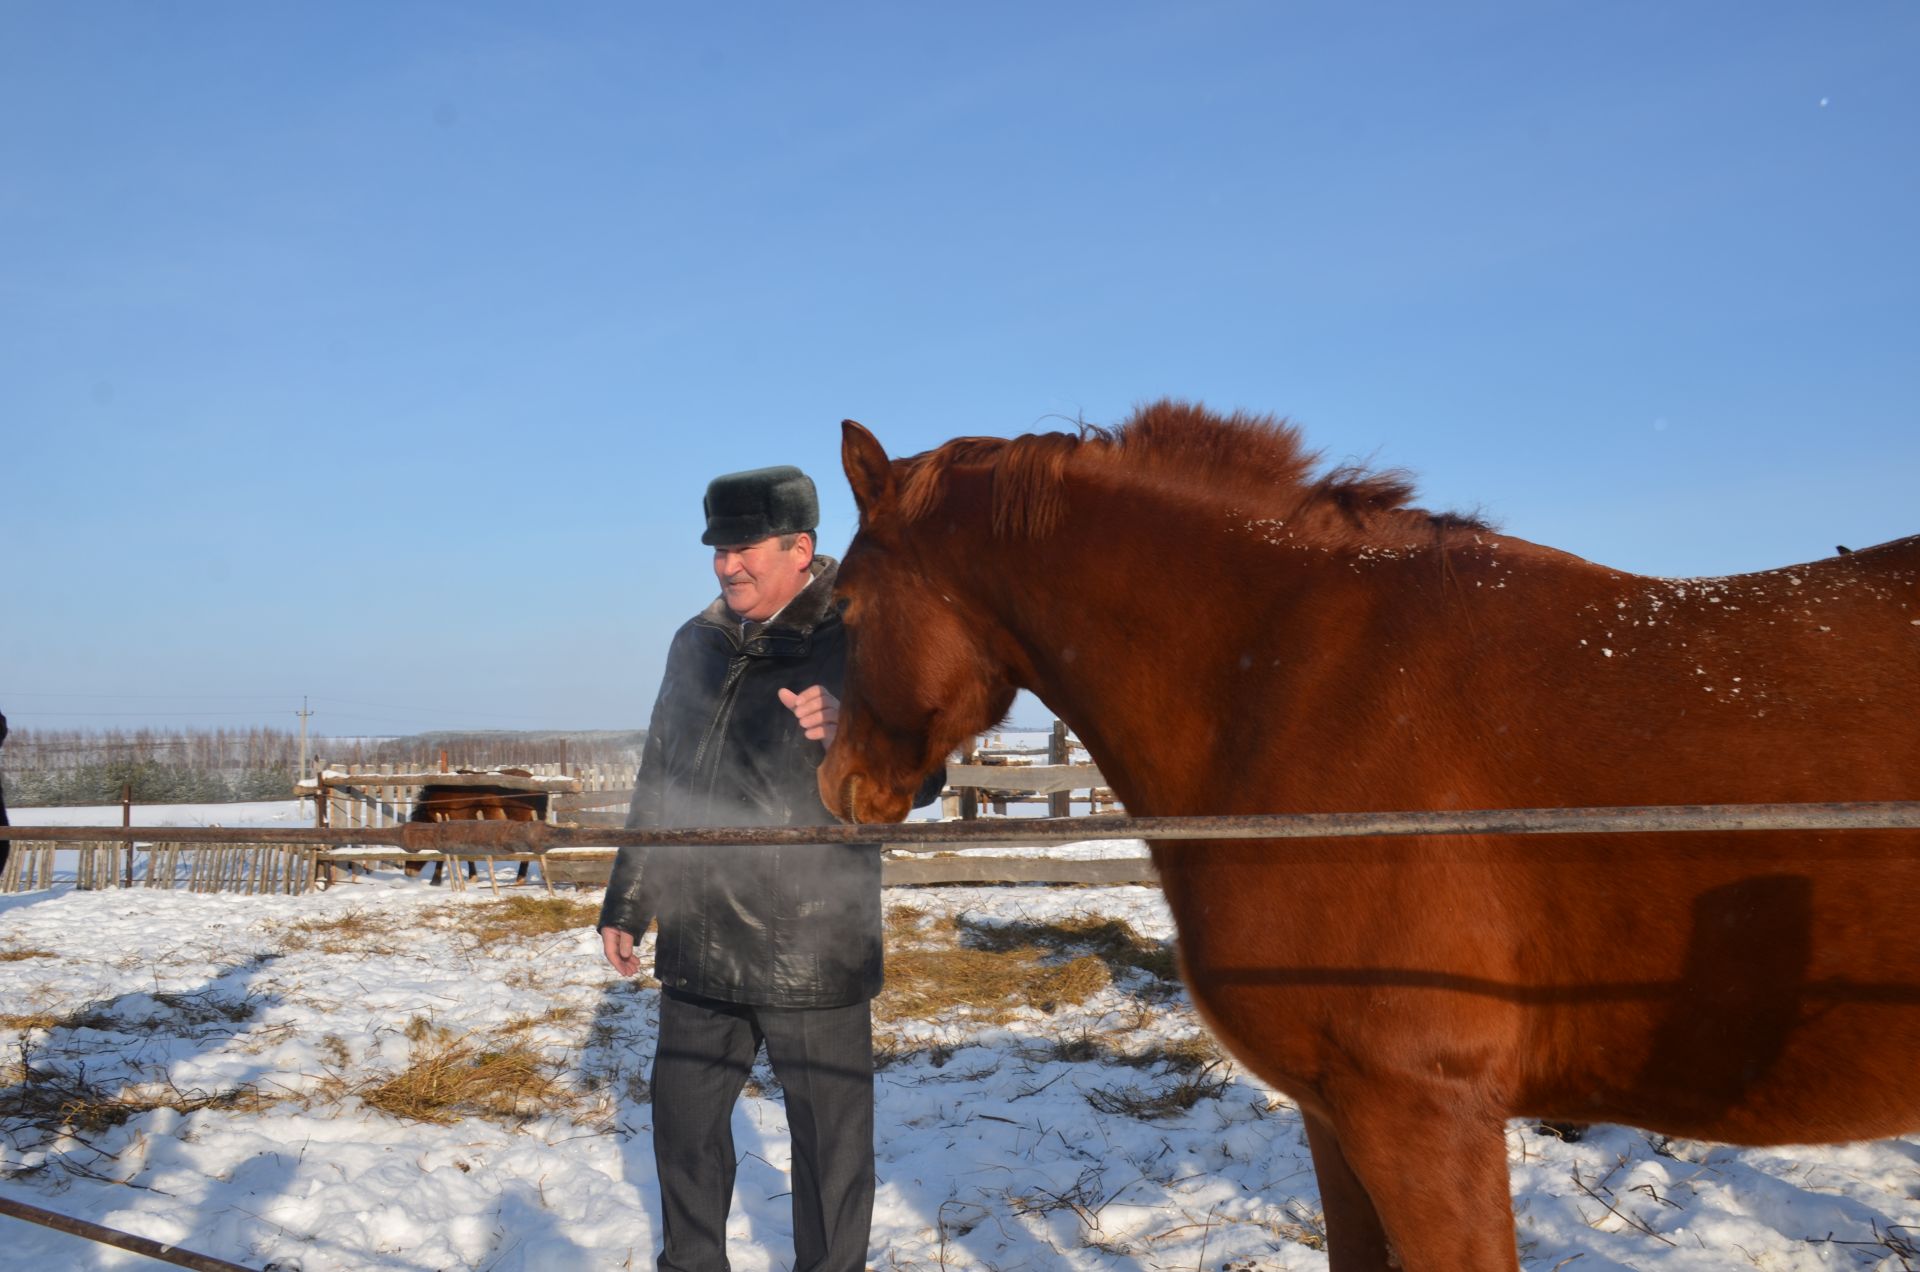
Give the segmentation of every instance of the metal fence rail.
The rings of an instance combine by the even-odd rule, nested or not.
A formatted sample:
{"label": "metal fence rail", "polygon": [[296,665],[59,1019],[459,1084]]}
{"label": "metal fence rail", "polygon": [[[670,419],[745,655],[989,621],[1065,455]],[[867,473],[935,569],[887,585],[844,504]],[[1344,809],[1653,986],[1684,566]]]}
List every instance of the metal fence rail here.
{"label": "metal fence rail", "polygon": [[246,1266],[141,1237],[81,1219],[0,1197],[0,1214],[47,1227],[94,1242],[132,1251],[152,1259],[201,1272],[254,1272]]}
{"label": "metal fence rail", "polygon": [[452,853],[464,857],[540,854],[559,848],[683,845],[769,846],[829,842],[928,852],[967,848],[1035,846],[1111,838],[1160,840],[1323,839],[1392,836],[1479,836],[1728,831],[1920,829],[1920,801],[1849,802],[1153,817],[1108,816],[787,827],[714,827],[635,830],[554,826],[538,822],[478,821],[404,824],[380,828],[12,827],[6,832],[14,841],[359,845],[389,847],[404,853]]}

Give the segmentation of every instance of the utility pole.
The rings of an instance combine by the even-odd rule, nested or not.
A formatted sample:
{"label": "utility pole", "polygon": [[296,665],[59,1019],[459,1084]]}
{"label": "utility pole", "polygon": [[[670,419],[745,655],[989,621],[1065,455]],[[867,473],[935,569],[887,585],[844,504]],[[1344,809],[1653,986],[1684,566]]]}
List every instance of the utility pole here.
{"label": "utility pole", "polygon": [[303,780],[307,777],[308,747],[307,719],[314,713],[307,708],[307,697],[303,694],[303,705],[300,711],[296,713],[300,720],[300,753],[299,770],[296,780]]}

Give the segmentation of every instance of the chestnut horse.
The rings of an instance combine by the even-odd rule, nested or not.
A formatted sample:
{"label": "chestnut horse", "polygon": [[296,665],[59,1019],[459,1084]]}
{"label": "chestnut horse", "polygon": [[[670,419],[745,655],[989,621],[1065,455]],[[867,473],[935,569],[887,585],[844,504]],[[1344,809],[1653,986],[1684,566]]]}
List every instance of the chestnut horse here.
{"label": "chestnut horse", "polygon": [[[545,821],[548,809],[548,794],[492,785],[446,785],[426,784],[420,788],[409,821],[430,822],[482,820]],[[430,883],[438,886],[442,881],[445,861],[435,861]],[[515,883],[524,882],[528,875],[529,861],[518,862]],[[403,873],[416,877],[424,866],[424,862],[407,862]],[[467,878],[471,879],[477,876],[477,865],[470,857],[466,863]]]}
{"label": "chestnut horse", "polygon": [[[1131,814],[1153,815],[1920,799],[1920,537],[1765,573],[1701,580],[1636,577],[1454,517],[1414,510],[1404,478],[1347,468],[1320,475],[1291,426],[1163,401],[1113,431],[960,440],[900,462],[849,420],[842,455],[860,518],[837,583],[850,643],[839,731],[819,774],[823,800],[850,822],[900,820],[921,777],[956,745],[1004,716],[1018,688],[1030,689],[1071,725]],[[1300,1104],[1323,1200],[1333,1268],[1426,1271],[1516,1267],[1504,1126],[1508,1118],[1621,1122],[1675,1135],[1752,1144],[1870,1139],[1920,1128],[1920,831],[1445,837],[1152,844],[1194,1005],[1234,1056]]]}

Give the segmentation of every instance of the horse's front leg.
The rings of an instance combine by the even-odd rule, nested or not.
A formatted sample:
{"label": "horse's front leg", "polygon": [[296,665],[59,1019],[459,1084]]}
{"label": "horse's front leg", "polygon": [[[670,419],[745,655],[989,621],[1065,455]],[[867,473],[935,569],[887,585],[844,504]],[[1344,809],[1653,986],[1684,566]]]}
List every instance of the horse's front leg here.
{"label": "horse's front leg", "polygon": [[[1387,1266],[1410,1272],[1498,1272],[1518,1268],[1503,1118],[1496,1110],[1486,1109],[1460,1086],[1441,1083],[1428,1088],[1376,1081],[1341,1093],[1327,1117],[1339,1159],[1331,1172],[1323,1165],[1319,1139],[1309,1121],[1310,1144],[1327,1202],[1330,1265],[1338,1272]],[[1328,1175],[1343,1175],[1372,1203],[1366,1216],[1385,1237],[1386,1252],[1345,1209],[1364,1258],[1350,1264],[1341,1256]]]}

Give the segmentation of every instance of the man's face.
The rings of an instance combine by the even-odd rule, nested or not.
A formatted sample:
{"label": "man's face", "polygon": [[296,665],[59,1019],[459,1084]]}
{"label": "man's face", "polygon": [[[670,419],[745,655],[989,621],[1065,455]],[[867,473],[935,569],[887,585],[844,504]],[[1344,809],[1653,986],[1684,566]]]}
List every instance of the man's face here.
{"label": "man's face", "polygon": [[720,546],[714,549],[714,568],[727,607],[743,618],[760,621],[770,618],[807,585],[813,553],[811,535],[799,534],[791,548],[782,549],[780,535],[752,543]]}

